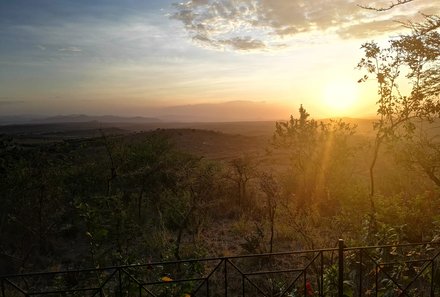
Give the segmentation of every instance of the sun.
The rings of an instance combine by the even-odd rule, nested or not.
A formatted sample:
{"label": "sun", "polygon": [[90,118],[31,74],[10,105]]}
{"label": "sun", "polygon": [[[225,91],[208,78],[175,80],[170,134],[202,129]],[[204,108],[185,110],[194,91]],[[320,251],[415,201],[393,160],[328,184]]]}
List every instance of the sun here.
{"label": "sun", "polygon": [[325,106],[332,115],[339,116],[343,115],[347,116],[358,100],[358,89],[357,85],[355,81],[340,79],[342,80],[337,80],[331,81],[325,85],[323,92],[323,99]]}

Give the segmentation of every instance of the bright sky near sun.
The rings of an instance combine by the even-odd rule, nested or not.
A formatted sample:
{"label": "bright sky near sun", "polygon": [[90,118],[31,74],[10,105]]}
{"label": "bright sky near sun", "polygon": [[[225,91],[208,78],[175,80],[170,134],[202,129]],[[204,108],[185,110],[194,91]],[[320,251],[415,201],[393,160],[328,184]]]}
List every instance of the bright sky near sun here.
{"label": "bright sky near sun", "polygon": [[363,41],[385,40],[403,30],[397,20],[405,21],[420,17],[419,12],[430,14],[439,12],[440,2],[429,0],[415,0],[411,3],[386,12],[374,12],[359,8],[356,4],[385,5],[391,1],[313,0],[192,0],[182,2],[163,0],[57,0],[9,0],[0,1],[0,115],[31,114],[70,114],[74,113],[152,116],[172,106],[206,104],[217,104],[233,101],[248,101],[259,106],[259,113],[243,119],[282,119],[295,112],[302,103],[314,117],[375,115],[375,84],[360,85],[355,82],[363,74],[354,69],[362,54],[360,47]]}

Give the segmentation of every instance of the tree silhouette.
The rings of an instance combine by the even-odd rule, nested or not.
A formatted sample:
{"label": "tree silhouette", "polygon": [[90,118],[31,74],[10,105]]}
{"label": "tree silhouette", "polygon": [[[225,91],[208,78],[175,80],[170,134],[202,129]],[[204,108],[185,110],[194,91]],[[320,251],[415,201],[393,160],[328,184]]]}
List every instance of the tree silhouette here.
{"label": "tree silhouette", "polygon": [[[381,47],[375,42],[369,42],[362,45],[364,56],[358,64],[358,68],[367,72],[358,82],[365,82],[371,77],[377,81],[378,90],[377,113],[379,119],[374,124],[376,135],[372,160],[370,166],[370,197],[374,196],[375,192],[374,171],[380,149],[383,143],[387,141],[399,139],[413,135],[417,124],[426,121],[431,122],[440,115],[440,102],[439,98],[440,86],[440,35],[437,29],[428,29],[433,20],[428,17],[426,25],[420,24],[412,30],[411,34],[403,35],[389,41],[388,47]],[[402,85],[411,87],[409,91],[405,93]],[[371,198],[372,205],[374,209],[373,197]]]}
{"label": "tree silhouette", "polygon": [[355,127],[342,121],[337,121],[331,120],[326,122],[309,119],[310,115],[302,105],[299,107],[299,118],[290,117],[289,121],[276,123],[276,129],[273,136],[272,145],[277,149],[283,149],[287,151],[291,173],[295,178],[295,194],[298,209],[305,211],[318,199],[329,196],[329,190],[331,181],[335,176],[337,171],[336,168],[348,170],[346,162],[352,155],[352,148],[348,141],[349,136],[353,135],[355,131]]}

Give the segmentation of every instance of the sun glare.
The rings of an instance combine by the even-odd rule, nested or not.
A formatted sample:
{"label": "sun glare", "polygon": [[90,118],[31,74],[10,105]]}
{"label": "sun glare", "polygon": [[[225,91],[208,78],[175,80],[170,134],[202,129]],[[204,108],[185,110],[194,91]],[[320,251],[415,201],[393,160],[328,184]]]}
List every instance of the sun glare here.
{"label": "sun glare", "polygon": [[344,115],[349,115],[350,111],[354,106],[358,99],[358,93],[357,84],[349,80],[336,80],[330,82],[325,86],[323,94],[323,100],[326,107],[331,115],[339,116]]}

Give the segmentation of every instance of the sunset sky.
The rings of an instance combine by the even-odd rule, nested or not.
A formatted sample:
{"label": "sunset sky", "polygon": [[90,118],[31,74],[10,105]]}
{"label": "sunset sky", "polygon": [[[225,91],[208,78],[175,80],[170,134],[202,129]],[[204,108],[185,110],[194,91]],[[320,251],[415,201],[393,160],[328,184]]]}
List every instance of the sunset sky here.
{"label": "sunset sky", "polygon": [[[154,116],[178,111],[175,106],[190,105],[217,106],[224,102],[249,101],[249,110],[242,110],[243,120],[260,119],[282,119],[295,112],[301,102],[316,117],[345,116],[360,117],[375,115],[375,83],[360,85],[355,83],[362,73],[354,69],[362,54],[360,47],[363,42],[372,40],[383,41],[405,30],[396,20],[404,21],[420,18],[419,12],[431,14],[440,12],[440,3],[432,0],[419,0],[386,12],[374,12],[359,8],[356,4],[385,5],[391,1],[335,0],[195,0],[180,3],[166,0],[57,0],[5,0],[0,2],[0,115],[36,114],[43,115],[68,114],[114,114],[128,116]],[[227,113],[227,107],[221,111]]]}

